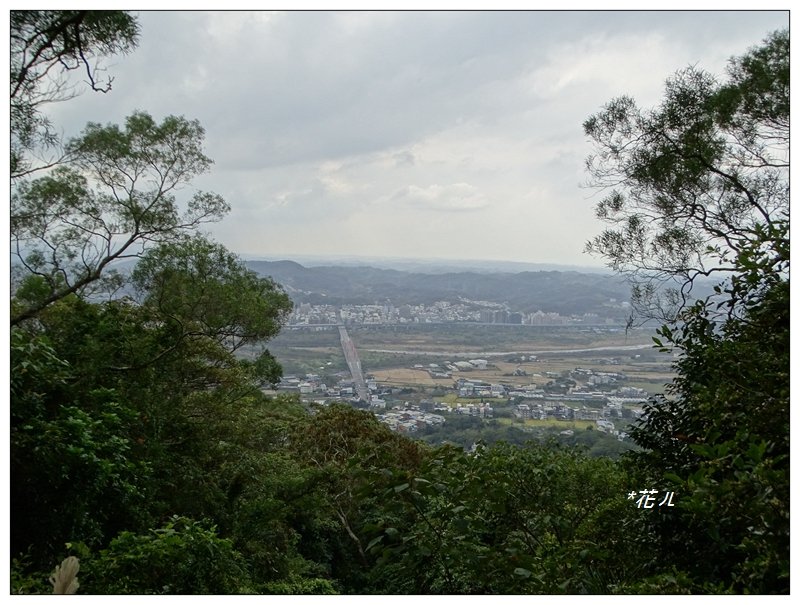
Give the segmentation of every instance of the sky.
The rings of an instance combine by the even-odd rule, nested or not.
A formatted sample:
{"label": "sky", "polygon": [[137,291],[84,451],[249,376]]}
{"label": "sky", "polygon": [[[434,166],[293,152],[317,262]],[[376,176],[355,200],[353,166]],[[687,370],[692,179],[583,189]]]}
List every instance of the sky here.
{"label": "sky", "polygon": [[581,124],[616,96],[631,95],[642,108],[658,105],[666,78],[691,64],[723,76],[728,59],[760,43],[769,32],[789,26],[789,12],[721,11],[688,12],[570,11],[292,12],[140,11],[141,40],[133,54],[108,58],[103,64],[115,81],[109,94],[88,93],[51,107],[49,113],[67,136],[78,135],[87,122],[120,123],[135,110],[146,111],[159,121],[169,114],[198,120],[206,130],[205,153],[215,161],[209,173],[194,180],[193,187],[221,194],[233,208],[228,216],[207,230],[228,248],[246,257],[281,258],[354,256],[423,259],[471,259],[601,266],[604,260],[583,253],[585,243],[604,228],[592,211],[603,193],[589,187],[583,161],[593,150]]}

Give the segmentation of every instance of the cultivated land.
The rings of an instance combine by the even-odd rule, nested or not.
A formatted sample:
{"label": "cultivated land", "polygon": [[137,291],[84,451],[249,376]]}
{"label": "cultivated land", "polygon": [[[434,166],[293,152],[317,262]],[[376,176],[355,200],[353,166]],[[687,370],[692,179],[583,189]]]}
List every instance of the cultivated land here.
{"label": "cultivated land", "polygon": [[[604,372],[622,372],[628,377],[626,385],[644,389],[653,394],[663,392],[663,385],[671,380],[671,355],[659,353],[652,345],[653,330],[596,327],[459,324],[436,324],[404,326],[352,326],[348,330],[360,356],[363,369],[379,383],[394,387],[451,388],[455,379],[464,378],[509,386],[545,385],[556,375],[579,367]],[[324,373],[333,374],[347,370],[336,327],[325,329],[302,329],[286,330],[268,346],[283,366],[286,374]],[[451,378],[435,378],[427,371],[428,365],[467,360],[474,358],[487,359],[488,365],[485,370],[451,372]]]}
{"label": "cultivated land", "polygon": [[[597,356],[584,356],[576,355],[572,357],[541,357],[536,362],[518,363],[491,361],[486,370],[461,371],[452,373],[452,378],[431,378],[427,370],[404,367],[400,367],[369,371],[378,383],[401,387],[410,386],[437,386],[450,387],[455,379],[461,378],[472,379],[497,384],[520,387],[533,384],[543,386],[553,379],[546,373],[559,374],[579,367],[604,371],[624,373],[628,378],[624,385],[645,389],[652,394],[663,392],[663,386],[673,378],[667,362],[637,362],[633,360],[622,360],[619,365],[597,364]],[[512,375],[519,370],[525,371],[526,375]]]}
{"label": "cultivated land", "polygon": [[387,326],[356,326],[348,329],[359,350],[390,350],[445,355],[498,354],[508,352],[533,352],[545,350],[563,350],[611,346],[620,347],[652,344],[653,330],[633,329],[627,332],[620,327],[544,326],[458,323]]}

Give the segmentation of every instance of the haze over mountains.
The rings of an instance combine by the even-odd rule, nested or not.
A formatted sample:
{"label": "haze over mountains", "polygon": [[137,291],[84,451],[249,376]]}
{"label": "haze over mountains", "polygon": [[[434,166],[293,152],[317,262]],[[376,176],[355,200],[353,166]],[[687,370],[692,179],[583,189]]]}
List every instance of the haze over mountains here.
{"label": "haze over mountains", "polygon": [[[343,266],[352,267],[370,267],[384,269],[392,269],[417,273],[436,274],[455,272],[500,273],[517,273],[525,271],[576,271],[584,273],[610,273],[609,269],[599,266],[525,262],[519,261],[476,259],[411,258],[393,257],[344,256],[292,255],[291,260],[307,267]],[[239,254],[246,261],[265,261],[274,262],[288,260],[284,257],[258,256]]]}
{"label": "haze over mountains", "polygon": [[296,261],[246,261],[247,266],[261,275],[271,277],[285,288],[295,303],[328,304],[372,304],[390,301],[393,305],[414,304],[430,304],[437,301],[456,301],[461,299],[507,303],[512,310],[526,313],[539,311],[566,314],[596,313],[609,317],[622,317],[628,314],[624,304],[630,297],[629,285],[620,277],[609,273],[547,270],[512,272],[461,271],[415,272],[365,266],[304,266]]}

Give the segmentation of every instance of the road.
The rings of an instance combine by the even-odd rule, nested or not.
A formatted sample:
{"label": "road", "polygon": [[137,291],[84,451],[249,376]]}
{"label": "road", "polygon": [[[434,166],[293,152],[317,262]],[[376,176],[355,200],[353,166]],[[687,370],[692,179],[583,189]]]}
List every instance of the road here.
{"label": "road", "polygon": [[406,350],[365,348],[371,352],[397,354],[407,354],[412,355],[472,358],[484,358],[508,355],[532,355],[603,352],[626,351],[631,351],[649,349],[655,349],[654,344],[650,343],[648,344],[626,345],[610,345],[598,347],[571,349],[532,350],[500,351],[466,352],[462,351],[448,352],[424,350]]}
{"label": "road", "polygon": [[367,402],[370,402],[370,395],[363,374],[359,357],[354,344],[346,330],[344,325],[338,326],[340,336],[341,344],[345,358],[355,384],[356,393],[359,398]]}

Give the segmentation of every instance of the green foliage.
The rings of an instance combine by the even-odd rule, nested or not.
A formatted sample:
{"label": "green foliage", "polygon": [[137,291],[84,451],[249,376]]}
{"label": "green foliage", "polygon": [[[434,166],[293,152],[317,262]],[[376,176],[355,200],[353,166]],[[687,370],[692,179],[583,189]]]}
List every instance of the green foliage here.
{"label": "green foliage", "polygon": [[98,594],[233,594],[250,592],[249,578],[244,560],[234,548],[230,540],[219,537],[213,525],[182,517],[174,516],[162,527],[143,534],[123,532],[111,541],[109,547],[81,561],[82,593]]}
{"label": "green foliage", "polygon": [[[635,447],[629,440],[619,441],[614,435],[594,430],[576,429],[573,422],[556,422],[548,426],[528,427],[521,423],[507,423],[497,419],[504,412],[502,407],[494,407],[495,419],[484,419],[474,416],[449,414],[444,424],[436,426],[427,426],[414,434],[414,437],[432,445],[450,444],[459,446],[468,451],[476,442],[491,445],[501,442],[522,446],[532,441],[542,444],[555,443],[584,449],[589,456],[616,458]],[[563,435],[561,431],[574,428],[572,435]]]}
{"label": "green foliage", "polygon": [[[132,273],[132,282],[143,297],[142,305],[155,310],[166,322],[176,324],[186,333],[205,335],[234,350],[245,344],[270,339],[276,335],[292,308],[291,301],[281,288],[270,279],[258,277],[256,273],[246,269],[241,261],[222,246],[198,236],[164,244],[146,253]],[[262,358],[256,368],[276,381],[280,374],[279,368],[269,364],[269,358]]]}
{"label": "green foliage", "polygon": [[[634,438],[647,449],[638,456],[655,475],[662,474],[685,497],[681,500],[679,524],[661,528],[665,547],[694,578],[701,578],[738,592],[772,593],[788,591],[789,499],[789,285],[777,272],[765,272],[763,261],[767,248],[741,255],[742,273],[733,280],[725,306],[730,307],[721,321],[716,306],[702,301],[687,311],[683,326],[668,333],[671,344],[684,352],[676,366],[678,376],[670,390],[671,397],[657,400],[646,407],[647,417],[633,432]],[[698,560],[694,555],[700,548],[707,555]]]}
{"label": "green foliage", "polygon": [[[591,246],[609,258],[617,269],[652,269],[680,277],[685,295],[695,277],[723,270],[730,276],[714,288],[714,294],[687,307],[684,299],[675,298],[683,310],[676,320],[662,327],[656,346],[679,353],[675,368],[677,376],[664,395],[645,405],[645,417],[630,433],[643,450],[631,456],[641,477],[678,493],[678,502],[671,514],[649,519],[663,560],[654,575],[631,587],[637,590],[669,585],[680,591],[724,593],[787,593],[789,589],[789,296],[788,179],[788,32],[776,32],[760,47],[731,62],[729,82],[720,85],[708,75],[689,69],[670,82],[661,108],[648,114],[637,113],[628,101],[620,101],[585,124],[588,132],[605,147],[593,169],[609,164],[625,173],[626,197],[617,191],[598,208],[602,218],[619,223],[625,218],[629,229],[601,235]],[[689,233],[676,238],[649,229],[668,229],[677,220],[690,227]]]}
{"label": "green foliage", "polygon": [[370,549],[377,557],[375,573],[387,592],[507,594],[590,593],[608,592],[616,585],[636,577],[652,558],[647,554],[646,535],[633,532],[644,527],[626,500],[626,476],[610,460],[589,458],[575,450],[561,450],[533,444],[523,447],[500,444],[490,448],[481,448],[472,456],[451,448],[440,449],[417,474],[394,474],[395,484],[384,493],[384,499],[395,507],[398,524],[383,528],[370,543]]}
{"label": "green foliage", "polygon": [[405,472],[418,468],[427,455],[427,450],[421,443],[408,439],[390,430],[370,413],[339,405],[318,409],[313,416],[298,422],[290,438],[290,447],[297,458],[314,469],[322,494],[321,507],[328,522],[316,525],[317,537],[326,540],[325,548],[316,555],[342,587],[343,592],[362,592],[368,580],[370,562],[367,553],[368,534],[375,525],[382,522],[384,511],[383,490],[391,484],[392,474],[385,469],[394,469]]}
{"label": "green foliage", "polygon": [[330,595],[339,594],[329,580],[316,578],[314,579],[302,579],[294,581],[286,581],[272,582],[266,585],[265,594],[300,595]]}
{"label": "green foliage", "polygon": [[601,457],[616,458],[636,447],[629,440],[621,441],[611,434],[592,429],[590,425],[586,430],[576,430],[573,436],[558,436],[560,442],[569,445],[585,448],[588,456],[595,457]]}
{"label": "green foliage", "polygon": [[42,594],[52,594],[52,587],[48,580],[49,576],[49,572],[39,570],[31,572],[32,566],[30,558],[28,554],[12,558],[11,565],[10,584],[11,594],[23,595]]}
{"label": "green foliage", "polygon": [[[88,61],[109,53],[129,51],[135,44],[139,26],[127,13],[80,11],[19,11],[12,13],[12,247],[17,257],[11,313],[11,476],[13,580],[15,592],[49,592],[44,573],[63,557],[64,544],[81,545],[82,591],[131,593],[262,592],[302,593],[334,591],[324,566],[313,559],[326,548],[319,540],[302,542],[310,557],[299,551],[300,540],[327,526],[328,520],[313,512],[321,503],[320,473],[286,454],[288,428],[307,414],[294,400],[267,401],[258,387],[280,377],[280,367],[267,350],[248,362],[233,355],[243,344],[263,342],[277,334],[292,304],[273,281],[259,278],[223,247],[192,235],[202,223],[220,218],[229,207],[218,195],[200,192],[187,196],[179,192],[212,164],[202,151],[203,130],[198,122],[171,116],[158,123],[144,111],[131,115],[122,126],[89,124],[37,180],[27,178],[41,166],[31,164],[26,153],[60,143],[39,111],[42,102],[56,99],[65,88],[45,88],[44,74],[86,66],[92,86],[101,88]],[[139,301],[124,297],[100,303],[94,294],[133,285]],[[115,261],[143,256],[132,278],[113,271]],[[159,530],[157,519],[173,519]]]}
{"label": "green foliage", "polygon": [[424,459],[424,450],[421,445],[392,431],[385,425],[377,421],[373,414],[343,405],[334,405],[317,410],[312,422],[304,422],[299,425],[292,439],[293,447],[304,453],[308,460],[319,467],[329,465],[346,466],[356,457],[362,463],[369,462],[374,464],[391,460],[394,466],[414,468]]}
{"label": "green foliage", "polygon": [[[12,435],[12,495],[14,522],[11,552],[20,553],[32,546],[31,570],[48,566],[66,541],[82,541],[94,548],[103,545],[120,530],[147,531],[151,520],[175,513],[215,519],[231,528],[235,495],[228,472],[234,460],[255,459],[268,453],[279,440],[282,412],[264,404],[256,384],[277,371],[267,355],[257,362],[265,367],[250,367],[237,360],[227,348],[231,344],[210,329],[225,325],[225,298],[237,300],[228,323],[245,327],[242,338],[264,337],[276,330],[285,312],[287,298],[267,280],[259,280],[236,265],[228,254],[231,265],[205,264],[215,270],[203,279],[196,276],[180,302],[190,309],[216,304],[215,319],[221,323],[208,327],[178,308],[169,313],[148,303],[139,306],[123,299],[95,305],[71,295],[41,311],[37,324],[13,330]],[[178,330],[168,321],[177,317],[186,331]],[[158,265],[153,261],[146,266],[158,275]],[[193,247],[197,263],[206,262]],[[280,553],[279,558],[293,557],[290,552]],[[258,472],[269,473],[262,464]]]}
{"label": "green foliage", "polygon": [[13,525],[11,539],[12,553],[24,552],[32,543],[37,546],[31,554],[34,563],[41,563],[54,554],[54,549],[67,540],[79,538],[93,544],[101,539],[104,532],[118,527],[128,519],[136,519],[144,497],[139,478],[147,475],[147,465],[133,459],[128,433],[134,414],[128,406],[120,403],[112,390],[97,388],[83,394],[79,405],[63,405],[58,401],[74,375],[72,368],[58,357],[43,337],[31,337],[16,329],[12,334],[12,417],[10,435],[10,457],[13,480],[11,485]]}
{"label": "green foliage", "polygon": [[731,123],[754,138],[758,136],[758,127],[763,126],[769,128],[774,136],[786,132],[790,112],[789,97],[789,72],[786,68],[790,50],[790,43],[788,31],[778,31],[770,37],[767,44],[756,48],[744,56],[733,59],[729,67],[730,84],[722,88],[719,93],[720,100],[719,117],[724,123]]}
{"label": "green foliage", "polygon": [[10,76],[11,88],[11,177],[19,177],[43,167],[35,164],[30,157],[30,152],[51,149],[58,146],[59,140],[51,123],[41,112],[41,105],[66,99],[75,95],[74,87],[67,83],[65,76],[69,71],[84,70],[91,88],[96,91],[109,92],[113,78],[102,81],[97,76],[102,70],[97,61],[104,56],[130,52],[138,44],[139,26],[134,16],[122,11],[26,11],[10,12],[11,66]]}
{"label": "green foliage", "polygon": [[628,97],[617,98],[583,124],[586,133],[594,140],[596,152],[586,160],[594,185],[612,190],[598,205],[596,214],[611,227],[587,244],[587,250],[604,256],[615,270],[628,274],[634,284],[633,299],[643,316],[672,320],[683,305],[697,276],[736,270],[736,255],[761,238],[760,230],[788,218],[789,199],[788,176],[789,59],[787,31],[771,34],[762,46],[731,62],[728,81],[721,83],[711,74],[689,67],[667,81],[664,99],[658,108],[644,112]]}
{"label": "green foliage", "polygon": [[648,577],[641,580],[632,582],[616,589],[614,594],[637,595],[688,595],[695,594],[696,587],[693,581],[683,572],[672,570],[672,571]]}
{"label": "green foliage", "polygon": [[45,336],[31,336],[20,330],[12,330],[10,336],[11,343],[10,390],[12,396],[19,404],[11,410],[13,420],[21,420],[30,415],[41,412],[45,397],[46,385],[64,385],[70,374],[69,364],[58,357]]}
{"label": "green foliage", "polygon": [[11,206],[12,246],[23,274],[39,275],[49,287],[48,295],[12,314],[12,326],[38,314],[48,305],[73,293],[85,295],[98,291],[113,291],[121,286],[121,277],[108,266],[116,260],[138,257],[150,242],[171,242],[195,231],[202,224],[220,219],[229,209],[227,203],[217,194],[197,192],[186,202],[177,199],[177,192],[210,166],[211,160],[202,153],[203,130],[198,122],[170,115],[159,125],[147,113],[139,112],[127,118],[124,130],[114,125],[88,124],[82,136],[69,142],[69,161],[37,180],[17,182],[12,195]]}

